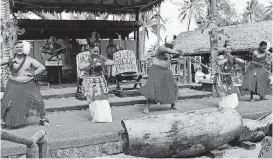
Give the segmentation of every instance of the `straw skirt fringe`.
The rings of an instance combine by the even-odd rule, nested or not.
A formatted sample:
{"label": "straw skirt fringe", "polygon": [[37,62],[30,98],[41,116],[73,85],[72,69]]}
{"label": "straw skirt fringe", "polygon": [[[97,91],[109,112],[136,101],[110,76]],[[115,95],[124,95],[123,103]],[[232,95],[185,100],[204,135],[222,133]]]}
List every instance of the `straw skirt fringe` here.
{"label": "straw skirt fringe", "polygon": [[141,88],[140,88],[139,92],[143,95],[149,100],[157,102],[159,102],[162,104],[170,104],[175,103],[178,99],[178,87],[172,73],[169,69],[163,69],[155,65],[152,65],[149,70],[147,83]]}
{"label": "straw skirt fringe", "polygon": [[32,80],[28,82],[17,82],[10,79],[9,79],[7,83],[7,86],[5,90],[4,95],[1,106],[1,117],[2,119],[8,127],[18,127],[23,125],[27,122],[28,118],[33,116],[38,117],[44,117],[45,115],[45,104],[40,92],[38,88],[35,84],[33,80]]}

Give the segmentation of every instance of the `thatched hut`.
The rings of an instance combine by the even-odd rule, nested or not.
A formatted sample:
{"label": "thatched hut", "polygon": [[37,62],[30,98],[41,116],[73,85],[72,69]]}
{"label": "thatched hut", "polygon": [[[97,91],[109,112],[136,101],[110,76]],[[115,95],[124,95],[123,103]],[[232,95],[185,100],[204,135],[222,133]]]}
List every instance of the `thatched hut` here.
{"label": "thatched hut", "polygon": [[[232,54],[236,55],[245,60],[248,61],[252,50],[258,47],[260,41],[267,41],[272,46],[272,21],[261,21],[263,22],[258,22],[245,24],[233,25],[220,28],[223,29],[222,39],[218,42],[219,50],[224,44],[225,40],[229,39],[231,43],[233,49]],[[182,50],[185,54],[185,56],[201,56],[202,58],[201,62],[207,65],[209,64],[210,50],[210,40],[209,29],[205,29],[203,33],[199,30],[187,32],[183,32],[178,35],[176,40],[174,48]],[[202,70],[206,73],[207,71],[206,69]]]}

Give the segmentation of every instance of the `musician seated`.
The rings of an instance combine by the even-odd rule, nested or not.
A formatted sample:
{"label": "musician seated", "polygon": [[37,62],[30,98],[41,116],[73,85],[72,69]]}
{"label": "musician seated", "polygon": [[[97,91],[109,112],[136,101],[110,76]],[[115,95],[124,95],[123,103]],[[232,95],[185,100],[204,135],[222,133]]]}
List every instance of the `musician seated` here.
{"label": "musician seated", "polygon": [[52,36],[50,38],[45,45],[40,48],[41,51],[43,55],[43,57],[42,57],[45,62],[45,65],[46,67],[49,80],[50,83],[57,82],[59,79],[59,75],[61,76],[62,69],[61,67],[63,66],[61,57],[61,53],[63,53],[62,45],[58,44],[56,41],[56,37]]}

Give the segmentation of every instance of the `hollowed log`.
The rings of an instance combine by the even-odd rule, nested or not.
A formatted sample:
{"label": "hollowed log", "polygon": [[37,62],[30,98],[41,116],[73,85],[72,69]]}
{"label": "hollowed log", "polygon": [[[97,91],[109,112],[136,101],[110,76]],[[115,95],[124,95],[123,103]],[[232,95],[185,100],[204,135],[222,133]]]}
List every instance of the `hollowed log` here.
{"label": "hollowed log", "polygon": [[125,131],[120,133],[120,137],[123,147],[123,151],[125,155],[128,155],[142,157],[158,158],[167,157],[185,157],[200,154],[209,151],[233,140],[238,138],[242,130],[242,119],[240,114],[234,109],[225,109],[219,110],[215,108],[206,109],[182,113],[155,115],[139,118],[135,118],[121,121]]}

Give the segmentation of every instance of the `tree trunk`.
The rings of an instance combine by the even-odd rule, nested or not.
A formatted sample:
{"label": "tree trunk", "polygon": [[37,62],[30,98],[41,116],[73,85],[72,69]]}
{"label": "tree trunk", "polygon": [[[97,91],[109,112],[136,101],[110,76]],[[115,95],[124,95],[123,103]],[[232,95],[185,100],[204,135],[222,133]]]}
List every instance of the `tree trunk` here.
{"label": "tree trunk", "polygon": [[[9,28],[3,27],[2,26],[3,26],[8,22],[10,21],[10,7],[9,0],[1,0],[1,23],[1,28],[3,28],[2,32],[4,32]],[[5,57],[9,58],[11,55],[10,53],[12,49],[10,45],[10,41],[13,39],[10,37],[3,37],[3,42],[1,44],[1,58]],[[5,88],[8,80],[9,71],[10,71],[8,66],[6,65],[2,66],[1,67],[1,87],[4,88]]]}
{"label": "tree trunk", "polygon": [[185,157],[200,154],[209,151],[233,140],[239,137],[243,123],[240,114],[234,109],[225,109],[219,110],[214,108],[200,110],[184,113],[180,113],[156,115],[149,116],[141,118],[135,118],[126,120],[122,120],[122,124],[126,132],[120,134],[124,154],[128,155],[153,158],[174,157]]}
{"label": "tree trunk", "polygon": [[161,9],[159,5],[158,12],[159,15],[158,16],[158,21],[157,34],[157,45],[159,48],[160,44],[161,37],[160,34],[160,28],[161,30],[160,25],[160,13]]}
{"label": "tree trunk", "polygon": [[191,15],[189,18],[188,27],[187,31],[189,32],[190,28],[191,20]]}
{"label": "tree trunk", "polygon": [[[218,36],[216,22],[217,18],[216,11],[216,0],[211,0],[211,22],[210,26],[211,30],[210,33],[210,37],[211,55],[211,66],[212,71],[211,73],[213,77],[216,73],[217,69],[218,65],[217,67],[218,48]],[[215,98],[216,94],[215,87],[213,87],[212,90],[213,95]]]}

